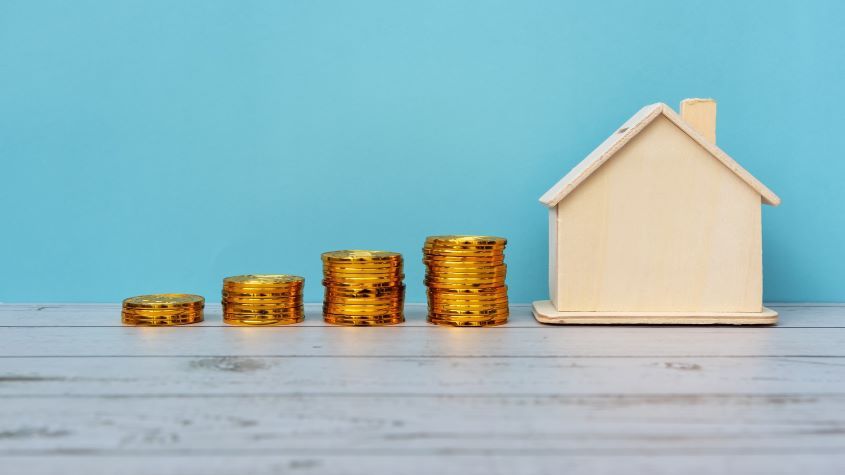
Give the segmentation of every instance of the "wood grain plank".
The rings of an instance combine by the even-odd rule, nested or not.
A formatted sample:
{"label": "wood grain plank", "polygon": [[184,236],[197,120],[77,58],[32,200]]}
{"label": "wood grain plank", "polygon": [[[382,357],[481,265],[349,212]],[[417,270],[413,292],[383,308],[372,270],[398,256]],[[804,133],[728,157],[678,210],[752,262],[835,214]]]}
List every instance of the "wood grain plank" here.
{"label": "wood grain plank", "polygon": [[74,396],[209,395],[348,395],[520,395],[529,396],[619,394],[700,394],[792,394],[804,396],[845,392],[845,361],[827,358],[582,358],[576,360],[548,358],[465,358],[461,359],[389,358],[273,358],[251,357],[138,358],[0,358],[0,398],[25,396],[62,398]]}
{"label": "wood grain plank", "polygon": [[4,458],[3,463],[13,473],[36,475],[55,475],[58,467],[63,467],[62,473],[69,473],[66,467],[73,467],[75,472],[90,475],[217,475],[245,474],[256,475],[301,474],[323,474],[370,475],[381,473],[396,475],[428,474],[435,473],[439,475],[548,474],[593,475],[597,474],[640,473],[655,475],[686,473],[698,475],[716,474],[771,475],[794,474],[839,474],[845,472],[845,458],[829,451],[800,451],[793,449],[778,451],[742,451],[711,453],[702,449],[689,454],[656,449],[647,455],[625,451],[594,453],[587,451],[525,451],[515,455],[504,455],[491,450],[479,455],[467,455],[448,450],[417,454],[394,451],[389,454],[316,454],[303,451],[297,454],[280,455],[274,450],[243,455],[207,453],[174,455],[158,454],[154,457],[142,455],[91,455],[23,456]]}
{"label": "wood grain plank", "polygon": [[294,456],[300,452],[354,454],[425,453],[451,452],[465,454],[497,453],[516,455],[525,452],[609,453],[617,450],[644,455],[658,451],[672,453],[759,451],[845,451],[845,393],[813,396],[768,395],[605,395],[503,396],[499,395],[435,396],[346,395],[342,397],[315,395],[240,395],[212,397],[205,395],[81,397],[64,398],[59,405],[54,398],[4,398],[0,410],[1,456],[72,453],[95,454],[145,454],[214,453],[244,456],[270,451]]}
{"label": "wood grain plank", "polygon": [[475,357],[547,357],[551,358],[596,356],[615,357],[644,356],[675,357],[805,357],[810,356],[845,357],[845,330],[825,328],[794,328],[786,329],[719,327],[696,328],[678,327],[587,327],[571,328],[549,327],[542,331],[532,328],[485,328],[475,329],[436,327],[306,327],[287,326],[255,328],[174,327],[154,328],[118,327],[67,328],[63,327],[0,327],[0,357],[133,356],[237,356],[364,357],[417,357],[440,358]]}

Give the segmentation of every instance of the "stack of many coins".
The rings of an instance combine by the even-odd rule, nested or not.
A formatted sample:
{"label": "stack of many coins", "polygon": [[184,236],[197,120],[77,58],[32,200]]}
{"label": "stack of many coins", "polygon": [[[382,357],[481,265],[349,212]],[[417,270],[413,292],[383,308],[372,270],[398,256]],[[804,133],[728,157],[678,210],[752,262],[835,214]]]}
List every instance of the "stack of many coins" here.
{"label": "stack of many coins", "polygon": [[129,325],[146,326],[167,326],[189,324],[203,321],[204,298],[198,295],[184,294],[156,294],[154,295],[145,295],[128,298],[123,301],[122,312],[122,322]]}
{"label": "stack of many coins", "polygon": [[297,276],[280,274],[278,275],[244,275],[228,277],[223,280],[222,301],[224,322],[228,324],[241,325],[279,325],[297,323],[303,321],[304,317],[303,296],[304,278]]}
{"label": "stack of many coins", "polygon": [[403,263],[401,254],[393,252],[379,251],[347,250],[322,253],[325,293],[323,309],[324,318],[327,323],[343,325],[385,325],[404,322],[403,309],[405,287],[403,283]]}
{"label": "stack of many coins", "polygon": [[492,236],[431,236],[426,239],[423,250],[423,261],[427,268],[425,280],[429,308],[428,319],[429,323],[458,326],[486,326],[503,324],[507,321],[509,313],[508,307],[507,288],[505,284],[506,268],[504,261],[504,250],[507,243],[506,239]]}

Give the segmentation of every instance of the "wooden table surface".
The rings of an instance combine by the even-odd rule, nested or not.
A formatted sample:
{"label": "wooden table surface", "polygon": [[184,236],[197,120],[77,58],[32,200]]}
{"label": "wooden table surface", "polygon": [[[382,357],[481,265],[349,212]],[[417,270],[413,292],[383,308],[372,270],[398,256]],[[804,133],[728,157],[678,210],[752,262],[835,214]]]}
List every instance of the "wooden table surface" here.
{"label": "wooden table surface", "polygon": [[409,305],[407,323],[395,327],[355,328],[323,325],[316,305],[307,306],[307,321],[296,326],[252,328],[224,326],[218,305],[209,305],[203,324],[168,328],[122,327],[117,305],[0,305],[0,474],[174,474],[185,475],[311,473],[371,474],[672,473],[696,474],[753,473],[845,473],[845,305],[773,305],[783,319],[778,327],[555,327],[536,324],[528,306],[513,306],[511,323],[502,327],[457,329],[426,325],[423,306]]}

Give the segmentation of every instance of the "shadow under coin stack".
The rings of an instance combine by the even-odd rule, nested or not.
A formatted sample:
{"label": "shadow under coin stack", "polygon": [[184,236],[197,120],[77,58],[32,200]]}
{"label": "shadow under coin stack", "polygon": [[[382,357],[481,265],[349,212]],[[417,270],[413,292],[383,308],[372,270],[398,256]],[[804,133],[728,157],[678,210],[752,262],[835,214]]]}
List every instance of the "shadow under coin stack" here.
{"label": "shadow under coin stack", "polygon": [[275,275],[267,274],[263,275],[243,275],[228,277],[223,280],[222,301],[224,323],[238,325],[281,325],[298,323],[304,320],[303,294],[304,278],[298,276],[281,274]]}
{"label": "shadow under coin stack", "polygon": [[435,324],[458,326],[492,326],[506,323],[509,315],[504,257],[504,251],[507,239],[490,236],[431,236],[426,239],[423,250],[423,262],[427,268],[425,280],[428,302],[428,322]]}
{"label": "shadow under coin stack", "polygon": [[403,283],[403,263],[401,254],[385,251],[346,250],[323,253],[322,257],[324,274],[325,297],[323,307],[324,320],[329,324],[370,326],[396,324],[404,321],[403,310],[405,287]]}
{"label": "shadow under coin stack", "polygon": [[122,307],[122,322],[127,325],[144,326],[171,326],[195,323],[203,321],[203,312],[205,300],[202,296],[189,294],[154,294],[131,297],[124,300]]}

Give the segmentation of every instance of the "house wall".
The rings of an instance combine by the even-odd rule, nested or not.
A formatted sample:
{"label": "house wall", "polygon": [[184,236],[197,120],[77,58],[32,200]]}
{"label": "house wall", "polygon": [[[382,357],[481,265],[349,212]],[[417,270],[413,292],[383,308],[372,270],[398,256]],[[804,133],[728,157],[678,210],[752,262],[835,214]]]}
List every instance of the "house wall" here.
{"label": "house wall", "polygon": [[549,288],[550,298],[553,302],[557,300],[558,290],[558,281],[557,277],[558,273],[558,244],[557,207],[549,208],[549,259],[550,263],[549,270]]}
{"label": "house wall", "polygon": [[552,300],[559,311],[668,311],[759,312],[762,306],[761,200],[758,194],[667,119],[659,117],[560,203],[557,208],[557,252],[551,267],[557,269]]}

